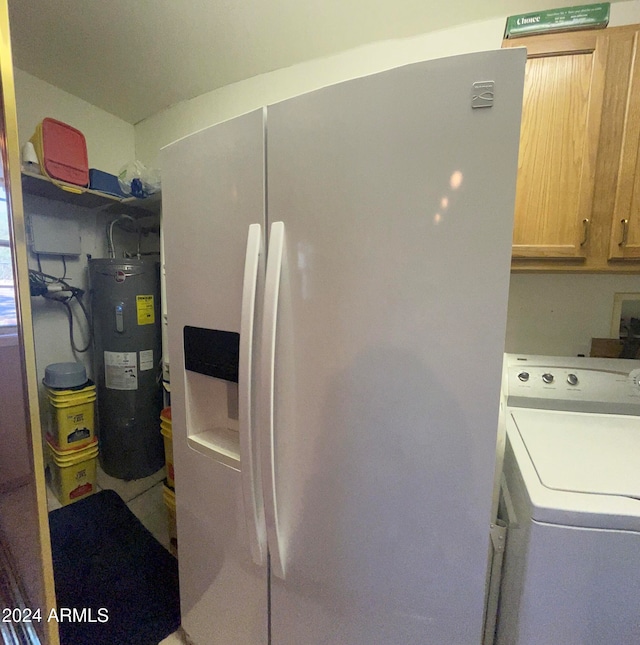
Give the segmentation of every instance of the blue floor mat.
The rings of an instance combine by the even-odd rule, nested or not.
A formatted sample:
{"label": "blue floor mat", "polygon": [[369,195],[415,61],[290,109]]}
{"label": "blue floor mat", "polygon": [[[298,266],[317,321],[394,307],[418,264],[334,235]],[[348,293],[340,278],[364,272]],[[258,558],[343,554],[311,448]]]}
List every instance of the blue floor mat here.
{"label": "blue floor mat", "polygon": [[105,490],[49,514],[58,615],[63,618],[72,615],[59,623],[61,645],[156,645],[179,627],[180,617],[177,561],[149,532],[131,512],[115,491]]}

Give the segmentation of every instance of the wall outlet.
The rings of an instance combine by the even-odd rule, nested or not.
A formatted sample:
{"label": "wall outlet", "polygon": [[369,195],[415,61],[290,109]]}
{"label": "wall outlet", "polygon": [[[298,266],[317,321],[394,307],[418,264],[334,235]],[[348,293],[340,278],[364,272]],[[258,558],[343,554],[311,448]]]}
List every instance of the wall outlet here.
{"label": "wall outlet", "polygon": [[632,318],[640,319],[640,293],[615,293],[614,297],[612,318],[610,334],[611,338],[626,338],[629,327]]}

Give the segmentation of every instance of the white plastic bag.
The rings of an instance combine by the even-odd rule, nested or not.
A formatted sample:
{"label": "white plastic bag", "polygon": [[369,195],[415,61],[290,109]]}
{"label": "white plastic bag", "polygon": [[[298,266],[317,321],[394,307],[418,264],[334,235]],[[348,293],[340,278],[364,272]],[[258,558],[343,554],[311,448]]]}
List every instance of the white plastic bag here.
{"label": "white plastic bag", "polygon": [[126,164],[121,170],[118,176],[119,184],[123,192],[137,198],[144,198],[160,191],[161,187],[160,174],[158,169],[148,168],[141,162],[137,160]]}

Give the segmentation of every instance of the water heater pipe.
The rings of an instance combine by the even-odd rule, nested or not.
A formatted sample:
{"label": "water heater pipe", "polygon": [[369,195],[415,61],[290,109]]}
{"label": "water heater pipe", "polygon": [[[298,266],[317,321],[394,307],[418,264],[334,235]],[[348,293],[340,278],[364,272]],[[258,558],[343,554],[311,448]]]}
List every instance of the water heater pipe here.
{"label": "water heater pipe", "polygon": [[139,260],[141,256],[140,251],[140,240],[141,234],[139,222],[130,215],[122,214],[110,222],[107,228],[107,238],[109,258],[116,259],[116,253],[115,246],[113,242],[113,229],[114,225],[120,222],[124,219],[131,220],[136,226],[138,234],[137,243],[137,257]]}

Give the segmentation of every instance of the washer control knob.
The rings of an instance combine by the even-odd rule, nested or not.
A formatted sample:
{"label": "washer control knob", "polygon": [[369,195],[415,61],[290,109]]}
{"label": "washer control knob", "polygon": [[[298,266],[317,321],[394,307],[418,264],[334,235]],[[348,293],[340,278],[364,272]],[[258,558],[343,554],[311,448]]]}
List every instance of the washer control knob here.
{"label": "washer control knob", "polygon": [[527,382],[529,379],[529,373],[525,371],[520,371],[522,372],[518,373],[518,379],[523,382]]}
{"label": "washer control knob", "polygon": [[632,391],[634,391],[634,394],[640,392],[640,369],[635,369],[630,372],[628,378],[629,382],[632,387]]}
{"label": "washer control knob", "polygon": [[572,373],[569,373],[567,377],[567,383],[572,386],[576,386],[578,384],[579,380],[576,374]]}
{"label": "washer control knob", "polygon": [[551,384],[554,380],[554,376],[550,373],[546,373],[542,375],[542,379],[545,384]]}

